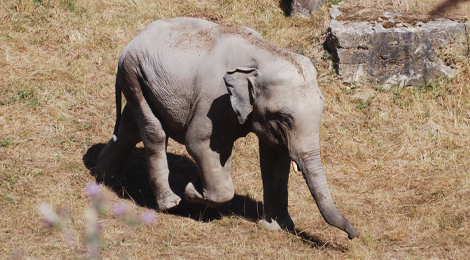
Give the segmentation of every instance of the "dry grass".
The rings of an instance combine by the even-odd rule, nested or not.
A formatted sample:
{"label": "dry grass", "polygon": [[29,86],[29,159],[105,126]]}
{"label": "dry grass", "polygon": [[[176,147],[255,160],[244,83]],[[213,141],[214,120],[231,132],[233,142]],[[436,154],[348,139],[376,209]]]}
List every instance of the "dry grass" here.
{"label": "dry grass", "polygon": [[[311,19],[285,18],[277,1],[206,0],[202,1],[106,0],[0,0],[0,258],[27,259],[85,258],[86,247],[83,237],[85,222],[84,211],[92,205],[84,192],[85,185],[95,179],[89,174],[97,154],[111,136],[114,122],[114,80],[117,61],[122,49],[145,25],[156,19],[180,16],[197,16],[227,24],[251,26],[277,45],[302,53],[311,58],[319,72],[319,79],[326,101],[321,130],[322,158],[334,199],[341,212],[354,224],[360,233],[359,239],[348,241],[344,233],[327,225],[321,217],[300,174],[292,171],[289,185],[290,212],[297,224],[298,234],[268,232],[256,223],[263,205],[256,136],[252,135],[238,141],[234,150],[233,174],[237,195],[233,203],[216,210],[188,204],[171,214],[158,214],[157,223],[152,227],[140,226],[132,228],[110,215],[102,217],[102,258],[214,259],[342,259],[346,258],[371,259],[465,259],[470,252],[470,176],[470,117],[469,62],[460,62],[460,74],[451,81],[435,82],[419,88],[394,88],[385,91],[368,85],[353,90],[339,83],[331,70],[331,62],[322,48],[329,21],[326,7]],[[132,182],[126,191],[104,191],[111,202],[125,201],[136,213],[155,206],[147,180],[141,145],[132,155],[125,167]],[[196,174],[195,167],[183,147],[171,142],[169,148],[170,169],[179,176],[170,180],[178,192]],[[427,12],[442,1],[389,0],[350,0],[347,4],[378,5],[396,10]],[[68,235],[44,226],[37,210],[42,201],[71,215]],[[462,1],[457,12],[469,15],[469,1]]]}
{"label": "dry grass", "polygon": [[377,7],[381,9],[384,8],[391,12],[412,13],[421,14],[423,15],[428,14],[440,16],[463,17],[468,17],[470,6],[470,1],[466,0],[373,0],[375,1],[367,0],[350,0],[345,3],[348,5],[357,5],[367,7]]}

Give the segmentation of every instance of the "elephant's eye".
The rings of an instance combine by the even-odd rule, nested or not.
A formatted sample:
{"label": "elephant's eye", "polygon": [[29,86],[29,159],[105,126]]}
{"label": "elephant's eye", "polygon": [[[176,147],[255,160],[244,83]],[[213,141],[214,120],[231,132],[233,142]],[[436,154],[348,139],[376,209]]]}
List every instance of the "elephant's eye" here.
{"label": "elephant's eye", "polygon": [[284,114],[281,113],[276,116],[276,120],[281,124],[289,129],[291,129],[293,126],[292,118],[288,115]]}

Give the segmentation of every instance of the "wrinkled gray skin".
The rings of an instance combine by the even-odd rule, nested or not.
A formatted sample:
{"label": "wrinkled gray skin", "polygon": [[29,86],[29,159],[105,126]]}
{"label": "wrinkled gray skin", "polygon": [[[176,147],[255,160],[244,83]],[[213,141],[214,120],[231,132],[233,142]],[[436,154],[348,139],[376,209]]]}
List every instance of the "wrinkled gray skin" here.
{"label": "wrinkled gray skin", "polygon": [[[166,154],[167,141],[169,137],[185,145],[189,153],[197,163],[202,181],[202,190],[198,190],[190,181],[185,188],[185,197],[190,202],[216,207],[230,201],[234,195],[234,188],[231,176],[231,152],[234,141],[252,131],[259,137],[260,160],[264,194],[264,217],[261,223],[269,230],[291,229],[295,226],[288,212],[288,196],[287,187],[291,160],[295,161],[301,171],[324,219],[330,224],[346,232],[351,239],[358,236],[357,231],[337,210],[331,197],[320,159],[319,140],[319,129],[324,100],[316,81],[316,70],[308,58],[270,45],[254,30],[242,27],[228,27],[192,17],[156,21],[145,28],[124,50],[119,61],[116,84],[117,119],[113,138],[99,155],[97,169],[103,178],[116,177],[124,160],[139,141],[143,140],[149,167],[150,181],[160,210],[172,209],[179,204],[180,198],[170,188],[168,180],[169,171]],[[121,114],[121,90],[128,101]]]}

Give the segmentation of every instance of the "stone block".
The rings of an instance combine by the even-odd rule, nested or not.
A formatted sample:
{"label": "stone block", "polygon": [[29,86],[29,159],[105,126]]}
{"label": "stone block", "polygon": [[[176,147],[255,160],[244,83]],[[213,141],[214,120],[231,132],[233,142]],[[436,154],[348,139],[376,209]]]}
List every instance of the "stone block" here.
{"label": "stone block", "polygon": [[284,4],[288,6],[288,10],[286,13],[290,16],[297,15],[306,16],[310,16],[316,12],[325,2],[327,0],[283,0]]}
{"label": "stone block", "polygon": [[463,19],[451,18],[433,18],[411,14],[401,14],[375,10],[366,10],[359,8],[334,6],[330,9],[331,21],[327,38],[327,46],[333,54],[337,73],[339,74],[344,82],[370,83],[384,87],[398,84],[403,85],[418,85],[423,84],[425,80],[431,81],[441,77],[452,78],[456,72],[455,66],[456,62],[467,59],[469,55],[469,22]]}

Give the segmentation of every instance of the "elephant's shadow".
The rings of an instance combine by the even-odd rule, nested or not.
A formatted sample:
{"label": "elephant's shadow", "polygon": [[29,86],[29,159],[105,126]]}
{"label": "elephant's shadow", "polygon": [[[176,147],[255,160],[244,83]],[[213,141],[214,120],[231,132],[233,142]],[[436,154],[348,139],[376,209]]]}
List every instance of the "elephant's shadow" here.
{"label": "elephant's shadow", "polygon": [[[201,204],[194,204],[186,201],[184,195],[184,190],[186,185],[190,180],[194,183],[199,181],[198,170],[196,164],[190,159],[184,156],[167,153],[168,164],[170,172],[169,180],[170,186],[175,193],[182,198],[179,207],[167,213],[179,216],[186,217],[199,221],[208,222],[227,216],[235,215],[253,222],[258,222],[263,215],[263,204],[248,196],[235,194],[234,198],[229,202],[220,207],[215,208],[211,208]],[[124,186],[120,185],[108,186],[121,198],[130,200],[142,207],[147,207],[153,209],[157,209],[156,200],[149,182],[149,178],[146,160],[146,156],[144,148],[134,148],[123,166],[123,172],[127,178],[127,182]],[[317,248],[327,248],[342,251],[347,250],[343,246],[322,241],[318,237],[309,235],[302,231],[296,229],[290,232],[299,237],[307,245]],[[98,155],[105,146],[105,144],[95,144],[88,149],[86,154],[82,158],[85,166],[89,170],[91,175],[96,176],[94,169],[96,165]]]}
{"label": "elephant's shadow", "polygon": [[[223,216],[232,215],[234,214],[256,223],[263,214],[263,206],[261,202],[256,201],[248,196],[235,194],[234,198],[229,202],[222,206],[217,208],[211,208],[201,204],[194,204],[186,201],[184,195],[184,190],[186,185],[190,180],[194,183],[199,182],[198,170],[196,164],[190,159],[184,156],[168,153],[167,152],[168,164],[170,172],[169,180],[170,186],[175,193],[182,198],[180,205],[174,210],[168,213],[179,216],[188,217],[195,220],[209,222],[215,219],[219,219]],[[139,206],[157,209],[156,200],[150,185],[145,152],[144,148],[134,148],[123,166],[123,172],[127,178],[127,183],[124,185],[119,185],[109,186],[119,197],[131,200]],[[105,147],[105,144],[96,144],[89,148],[87,152],[83,157],[83,161],[90,174],[96,177],[94,169],[96,165],[99,152]]]}

